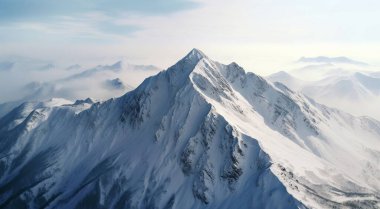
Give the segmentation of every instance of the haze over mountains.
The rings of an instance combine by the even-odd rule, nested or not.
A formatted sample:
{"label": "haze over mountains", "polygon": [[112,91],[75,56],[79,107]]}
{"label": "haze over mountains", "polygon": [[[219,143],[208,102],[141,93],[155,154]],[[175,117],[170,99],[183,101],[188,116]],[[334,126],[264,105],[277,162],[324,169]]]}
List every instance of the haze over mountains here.
{"label": "haze over mountains", "polygon": [[[118,97],[134,88],[147,77],[160,71],[160,69],[154,66],[135,65],[129,64],[124,61],[119,61],[111,65],[99,65],[93,68],[83,70],[77,65],[69,66],[69,71],[67,68],[63,70],[58,69],[50,70],[55,72],[39,72],[35,73],[33,69],[28,69],[25,65],[25,69],[12,69],[15,71],[25,71],[25,75],[31,74],[31,78],[26,77],[17,87],[8,86],[4,86],[4,90],[11,95],[11,99],[7,99],[7,95],[2,95],[1,101],[8,101],[6,102],[0,102],[0,117],[15,107],[27,101],[41,101],[48,100],[52,98],[64,98],[68,100],[74,101],[78,99],[85,99],[89,97],[98,100],[105,100],[114,97]],[[12,74],[4,72],[4,80],[8,76],[12,77]],[[58,74],[51,76],[49,74]],[[77,70],[73,70],[74,66]]]}
{"label": "haze over mountains", "polygon": [[336,58],[320,57],[315,58],[302,58],[296,63],[290,67],[288,71],[281,71],[266,77],[273,82],[281,82],[293,90],[299,91],[321,103],[349,112],[356,115],[364,115],[374,117],[380,120],[380,112],[378,108],[380,104],[380,79],[378,71],[374,71],[371,66],[362,62],[356,61],[343,57]]}
{"label": "haze over mountains", "polygon": [[[86,64],[87,67],[77,64],[55,64],[56,62],[52,61],[13,56],[7,57],[0,57],[0,103],[19,100],[25,97],[33,98],[37,100],[55,97],[64,97],[67,99],[77,99],[89,96],[99,99],[106,99],[117,96],[120,96],[122,92],[118,94],[114,92],[108,94],[103,88],[107,80],[119,78],[129,89],[134,88],[145,78],[162,70],[152,65],[136,65],[130,64],[124,59],[118,61],[111,64]],[[44,91],[46,96],[41,95]],[[37,90],[42,92],[38,94]],[[9,82],[10,79],[14,82]]]}
{"label": "haze over mountains", "polygon": [[355,117],[348,113],[322,105],[280,83],[272,83],[253,73],[247,72],[236,63],[225,65],[212,60],[199,50],[194,49],[170,68],[144,80],[137,88],[115,99],[95,103],[91,100],[78,101],[74,104],[61,99],[56,99],[49,102],[31,102],[22,104],[0,119],[0,204],[2,208],[196,208],[380,208],[380,140],[380,121],[366,117]]}
{"label": "haze over mountains", "polygon": [[303,63],[319,63],[340,64],[348,64],[362,66],[368,66],[368,64],[366,63],[350,59],[351,58],[343,57],[333,57],[319,56],[317,57],[302,57],[296,62]]}

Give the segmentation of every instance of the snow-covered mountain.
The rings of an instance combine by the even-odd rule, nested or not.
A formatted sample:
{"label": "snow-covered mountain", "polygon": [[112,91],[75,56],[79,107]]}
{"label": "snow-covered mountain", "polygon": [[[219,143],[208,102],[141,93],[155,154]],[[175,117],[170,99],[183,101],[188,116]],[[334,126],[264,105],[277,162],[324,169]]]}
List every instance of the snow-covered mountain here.
{"label": "snow-covered mountain", "polygon": [[292,90],[299,91],[321,103],[329,106],[338,108],[356,115],[366,115],[374,117],[380,121],[380,112],[378,108],[380,104],[380,78],[372,75],[372,73],[364,72],[357,72],[347,71],[341,74],[337,72],[332,75],[324,76],[319,80],[310,81],[302,80],[291,72],[280,71],[267,77],[267,79],[273,82],[280,82],[284,84]]}
{"label": "snow-covered mountain", "polygon": [[119,98],[92,104],[92,101],[79,101],[74,104],[55,105],[42,103],[25,103],[0,119],[0,208],[250,208],[380,208],[380,202],[380,122],[367,117],[357,117],[319,104],[279,83],[275,85],[252,73],[248,73],[235,63],[224,65],[210,59],[199,50],[195,49],[169,69],[147,79],[134,90]]}
{"label": "snow-covered mountain", "polygon": [[267,77],[267,79],[273,82],[279,82],[284,84],[291,89],[295,90],[299,90],[303,88],[308,82],[297,78],[284,71],[279,71],[279,72],[272,74]]}

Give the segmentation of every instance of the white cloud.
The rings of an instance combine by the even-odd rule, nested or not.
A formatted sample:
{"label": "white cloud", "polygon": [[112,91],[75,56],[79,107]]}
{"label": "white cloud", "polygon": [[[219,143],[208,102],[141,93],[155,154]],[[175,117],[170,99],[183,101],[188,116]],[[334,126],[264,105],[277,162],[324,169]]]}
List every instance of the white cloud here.
{"label": "white cloud", "polygon": [[24,45],[34,49],[33,55],[40,52],[40,56],[63,59],[82,59],[99,61],[99,57],[104,59],[123,56],[135,63],[152,64],[167,67],[172,64],[189,50],[195,47],[203,50],[213,58],[226,62],[236,61],[251,70],[266,74],[277,70],[286,63],[297,59],[302,56],[346,56],[374,64],[379,64],[376,56],[379,52],[380,40],[380,29],[378,21],[373,20],[380,18],[375,8],[380,5],[377,1],[369,0],[359,1],[328,0],[315,1],[295,0],[288,1],[272,0],[265,1],[249,0],[230,1],[222,0],[202,0],[197,4],[202,6],[194,9],[160,15],[147,15],[139,13],[125,13],[115,16],[102,12],[90,12],[79,15],[69,15],[57,17],[58,21],[47,23],[25,23],[18,25],[26,30],[32,30],[47,34],[41,43],[24,38],[29,41],[16,41],[6,41],[3,45],[2,53],[22,51]]}

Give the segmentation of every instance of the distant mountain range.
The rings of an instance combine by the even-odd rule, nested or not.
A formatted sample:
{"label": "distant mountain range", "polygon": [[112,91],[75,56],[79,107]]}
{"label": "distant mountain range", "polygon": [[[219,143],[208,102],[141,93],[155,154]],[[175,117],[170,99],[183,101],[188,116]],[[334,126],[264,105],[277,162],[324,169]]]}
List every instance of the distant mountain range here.
{"label": "distant mountain range", "polygon": [[[281,82],[293,90],[301,92],[317,101],[332,107],[338,108],[356,115],[366,115],[380,119],[380,112],[378,108],[380,104],[380,76],[379,72],[371,71],[365,67],[357,67],[355,63],[349,62],[342,65],[338,63],[333,64],[329,63],[323,63],[320,58],[321,63],[300,65],[295,66],[290,70],[286,72],[282,71],[273,74],[267,77],[267,79],[273,82]],[[353,65],[345,65],[348,63]]]}
{"label": "distant mountain range", "polygon": [[350,64],[362,66],[368,66],[368,64],[367,63],[354,60],[351,59],[346,57],[333,57],[320,56],[316,57],[303,57],[298,60],[298,62],[309,63],[333,63]]}
{"label": "distant mountain range", "polygon": [[19,90],[21,96],[17,99],[13,101],[4,103],[0,103],[0,117],[15,107],[27,101],[39,101],[48,100],[52,98],[63,98],[74,101],[78,99],[84,99],[89,97],[102,100],[120,96],[126,92],[133,89],[147,77],[152,75],[160,71],[160,69],[151,65],[133,65],[120,61],[110,65],[100,65],[96,67],[78,72],[73,71],[71,74],[61,79],[44,82],[32,82],[27,84]]}

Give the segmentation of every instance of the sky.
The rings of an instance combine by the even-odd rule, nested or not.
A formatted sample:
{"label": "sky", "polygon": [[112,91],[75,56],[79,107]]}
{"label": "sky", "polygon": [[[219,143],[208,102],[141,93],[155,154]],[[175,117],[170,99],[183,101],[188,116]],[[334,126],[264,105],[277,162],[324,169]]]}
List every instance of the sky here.
{"label": "sky", "polygon": [[94,65],[123,58],[134,64],[152,64],[165,69],[173,64],[193,48],[198,48],[213,59],[227,64],[235,60],[247,70],[264,75],[280,70],[286,64],[294,61],[303,56],[347,56],[376,66],[380,64],[380,25],[379,0],[265,0],[206,0],[64,0],[0,0],[0,57],[18,56],[49,60],[56,63],[74,64],[79,63],[89,63]]}

